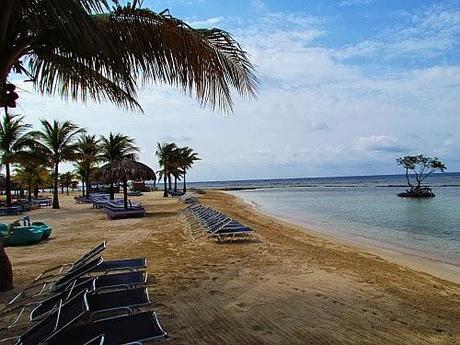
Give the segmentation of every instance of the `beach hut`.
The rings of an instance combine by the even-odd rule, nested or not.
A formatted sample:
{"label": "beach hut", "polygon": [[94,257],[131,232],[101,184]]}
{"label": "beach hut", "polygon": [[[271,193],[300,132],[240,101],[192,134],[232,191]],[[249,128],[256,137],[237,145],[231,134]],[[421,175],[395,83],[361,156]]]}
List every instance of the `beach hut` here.
{"label": "beach hut", "polygon": [[98,171],[98,176],[103,180],[107,182],[121,182],[123,187],[124,203],[124,208],[128,210],[128,193],[127,189],[129,180],[152,180],[156,179],[155,172],[148,166],[140,162],[128,158],[124,158],[102,166]]}

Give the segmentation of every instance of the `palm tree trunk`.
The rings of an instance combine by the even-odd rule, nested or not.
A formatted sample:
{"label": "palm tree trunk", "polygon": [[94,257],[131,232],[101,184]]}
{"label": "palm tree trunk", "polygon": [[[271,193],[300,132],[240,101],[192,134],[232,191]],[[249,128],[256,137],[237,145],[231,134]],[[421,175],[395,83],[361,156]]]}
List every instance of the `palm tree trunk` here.
{"label": "palm tree trunk", "polygon": [[184,168],[183,181],[183,192],[185,195],[186,191],[186,172]]}
{"label": "palm tree trunk", "polygon": [[167,175],[165,171],[163,178],[164,176],[164,193],[163,197],[168,197],[167,186]]}
{"label": "palm tree trunk", "polygon": [[171,174],[168,174],[168,183],[169,189],[171,192],[172,188]]}
{"label": "palm tree trunk", "polygon": [[13,287],[13,276],[12,267],[8,257],[3,247],[3,244],[1,238],[0,240],[0,292],[11,290]]}
{"label": "palm tree trunk", "polygon": [[174,192],[177,192],[177,176],[174,176]]}
{"label": "palm tree trunk", "polygon": [[52,208],[54,209],[58,209],[60,208],[58,196],[58,180],[59,176],[58,175],[58,171],[59,163],[55,163],[54,170],[53,192],[53,203]]}
{"label": "palm tree trunk", "polygon": [[81,182],[82,182],[82,196],[83,198],[86,194],[85,193],[85,181],[83,178]]}
{"label": "palm tree trunk", "polygon": [[114,200],[114,184],[112,181],[110,184],[110,200]]}
{"label": "palm tree trunk", "polygon": [[124,208],[127,209],[128,209],[128,205],[127,188],[127,181],[125,180],[123,180],[123,186],[124,202]]}
{"label": "palm tree trunk", "polygon": [[90,181],[89,177],[87,177],[85,182],[86,184],[86,197],[89,198],[91,187]]}
{"label": "palm tree trunk", "polygon": [[66,195],[69,195],[69,184],[66,184]]}
{"label": "palm tree trunk", "polygon": [[9,163],[6,163],[5,166],[5,174],[6,172],[5,181],[5,185],[6,201],[6,205],[7,207],[11,207],[12,206],[11,189],[11,182],[10,167]]}
{"label": "palm tree trunk", "polygon": [[29,182],[28,187],[28,202],[31,203],[32,201],[32,186]]}

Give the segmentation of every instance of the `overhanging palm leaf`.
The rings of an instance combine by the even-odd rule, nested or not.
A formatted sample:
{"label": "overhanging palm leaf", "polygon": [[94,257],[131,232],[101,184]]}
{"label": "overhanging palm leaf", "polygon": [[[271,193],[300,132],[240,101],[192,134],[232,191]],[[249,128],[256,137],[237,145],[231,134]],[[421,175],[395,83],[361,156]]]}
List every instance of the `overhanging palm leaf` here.
{"label": "overhanging palm leaf", "polygon": [[[219,29],[197,30],[166,13],[159,14],[139,7],[136,2],[126,6],[118,6],[110,11],[108,1],[86,0],[67,0],[64,7],[61,0],[3,0],[0,4],[0,50],[7,53],[0,58],[0,94],[4,95],[5,82],[11,69],[25,73],[32,79],[37,90],[42,93],[83,100],[92,99],[99,102],[104,98],[122,107],[139,108],[136,98],[137,81],[163,83],[177,87],[190,95],[194,95],[201,104],[224,110],[232,110],[231,87],[244,96],[254,97],[257,81],[246,53],[228,33]],[[21,63],[24,59],[30,61],[27,68]]]}

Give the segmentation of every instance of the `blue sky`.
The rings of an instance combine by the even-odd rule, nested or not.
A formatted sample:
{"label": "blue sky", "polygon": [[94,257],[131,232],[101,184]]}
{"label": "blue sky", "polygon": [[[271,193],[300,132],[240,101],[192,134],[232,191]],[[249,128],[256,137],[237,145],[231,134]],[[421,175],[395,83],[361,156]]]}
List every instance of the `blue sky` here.
{"label": "blue sky", "polygon": [[249,53],[261,82],[258,100],[250,101],[236,99],[235,113],[230,116],[212,113],[177,91],[164,86],[150,87],[140,92],[140,100],[146,114],[129,113],[107,104],[75,104],[37,95],[31,90],[22,94],[19,111],[34,125],[41,118],[71,119],[96,134],[119,131],[134,137],[142,148],[141,160],[157,168],[154,152],[156,141],[172,141],[195,148],[203,159],[189,175],[192,180],[382,174],[399,172],[394,160],[401,155],[420,153],[437,156],[448,164],[448,171],[460,171],[460,1],[399,1],[387,0],[289,1],[147,0],[143,4],[158,12],[168,7],[172,15],[185,20],[194,27],[218,27],[230,31]]}

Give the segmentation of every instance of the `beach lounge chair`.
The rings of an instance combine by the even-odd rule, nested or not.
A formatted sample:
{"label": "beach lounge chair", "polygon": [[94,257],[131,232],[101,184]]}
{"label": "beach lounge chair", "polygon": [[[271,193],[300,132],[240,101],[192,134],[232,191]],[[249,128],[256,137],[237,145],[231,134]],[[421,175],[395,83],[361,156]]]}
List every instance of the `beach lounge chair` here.
{"label": "beach lounge chair", "polygon": [[52,200],[49,198],[40,198],[36,199],[33,199],[32,202],[33,204],[41,206],[51,206]]}
{"label": "beach lounge chair", "polygon": [[252,234],[253,230],[247,227],[240,225],[242,226],[228,228],[224,227],[212,233],[210,233],[210,236],[216,239],[220,242],[227,240],[243,239],[247,239]]}
{"label": "beach lounge chair", "polygon": [[40,273],[34,280],[35,281],[48,278],[51,276],[55,276],[63,274],[63,272],[68,272],[74,269],[102,253],[107,247],[107,243],[108,242],[104,241],[92,248],[73,263],[68,263],[55,266]]}
{"label": "beach lounge chair", "polygon": [[37,306],[31,311],[29,319],[32,321],[37,320],[52,311],[60,300],[66,301],[83,290],[94,291],[104,291],[116,289],[127,289],[141,286],[146,284],[147,278],[147,274],[140,272],[131,272],[127,273],[123,273],[99,276],[94,277],[80,278],[74,281],[72,285],[65,290],[43,301],[33,303]]}
{"label": "beach lounge chair", "polygon": [[56,333],[47,340],[47,344],[52,345],[66,344],[67,345],[79,345],[85,342],[93,344],[100,344],[100,337],[104,337],[102,344],[110,345],[115,344],[141,344],[152,341],[163,339],[168,335],[162,328],[155,313],[153,312],[143,312],[134,315],[122,316],[104,319],[92,323],[66,328]]}
{"label": "beach lounge chair", "polygon": [[[4,310],[19,300],[19,298],[26,295],[30,298],[36,298],[49,293],[58,293],[68,288],[76,280],[88,274],[92,274],[100,272],[104,272],[105,274],[122,271],[127,271],[134,272],[146,269],[147,263],[145,258],[124,259],[107,261],[103,261],[102,257],[98,256],[68,271],[64,274],[57,276],[51,276],[55,279],[47,280],[34,281],[34,283],[24,289],[10,301],[4,309]],[[35,291],[31,297],[29,291]]]}
{"label": "beach lounge chair", "polygon": [[23,208],[20,204],[19,206],[3,207],[0,208],[0,215],[15,215],[19,214],[23,212]]}
{"label": "beach lounge chair", "polygon": [[61,331],[70,325],[78,321],[91,321],[91,319],[105,313],[111,313],[118,316],[121,311],[130,314],[134,314],[134,308],[150,304],[147,289],[143,288],[137,288],[105,293],[100,294],[83,291],[78,294],[65,303],[61,301],[55,310],[41,321],[32,325],[25,333],[18,337],[17,344],[32,345],[39,344],[44,342],[57,331]]}
{"label": "beach lounge chair", "polygon": [[[206,207],[200,204],[193,204],[185,208],[185,212],[193,217],[197,225],[194,226],[191,221],[189,227],[193,232],[197,226],[201,227],[210,237],[218,240],[219,241],[247,238],[252,234],[253,230],[248,227],[243,225],[237,221],[218,211],[210,207]],[[187,215],[185,219],[189,219]]]}
{"label": "beach lounge chair", "polygon": [[22,326],[19,322],[23,315],[27,315],[27,321],[37,321],[41,319],[57,308],[61,301],[64,303],[83,291],[96,292],[117,290],[124,289],[129,289],[145,285],[147,280],[147,275],[142,272],[130,272],[128,273],[123,273],[83,278],[76,279],[71,286],[64,290],[44,300],[33,302],[10,309],[5,311],[0,314],[1,319],[10,314],[16,315],[14,321],[10,324],[9,328],[18,326]]}
{"label": "beach lounge chair", "polygon": [[39,294],[49,291],[55,291],[53,292],[61,291],[71,284],[75,280],[87,274],[91,274],[101,272],[107,274],[111,272],[122,271],[128,271],[132,272],[136,271],[143,270],[147,267],[146,258],[121,259],[117,260],[103,261],[103,258],[99,256],[81,265],[55,280],[41,282],[37,285],[43,285]]}
{"label": "beach lounge chair", "polygon": [[110,204],[110,203],[105,206],[105,209],[108,219],[116,219],[136,217],[144,217],[145,215],[145,208],[139,205],[133,205],[125,209],[123,205],[118,205]]}

